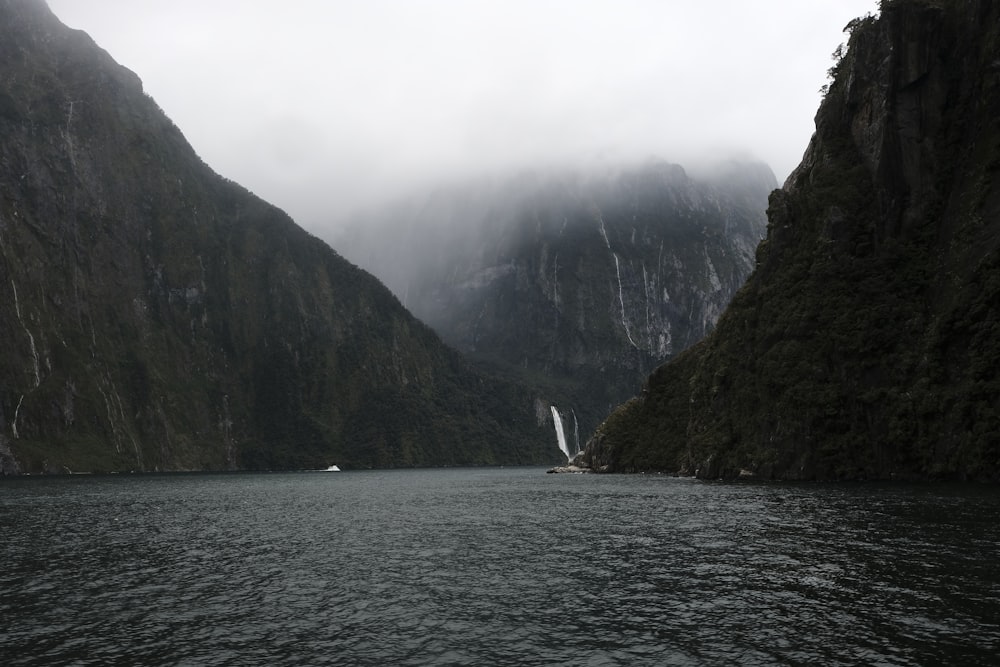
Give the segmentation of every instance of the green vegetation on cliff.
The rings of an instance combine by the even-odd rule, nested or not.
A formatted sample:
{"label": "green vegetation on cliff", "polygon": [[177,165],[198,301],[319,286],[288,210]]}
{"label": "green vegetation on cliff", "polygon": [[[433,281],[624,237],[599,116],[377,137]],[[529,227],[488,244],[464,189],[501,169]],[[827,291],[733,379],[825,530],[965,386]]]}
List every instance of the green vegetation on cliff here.
{"label": "green vegetation on cliff", "polygon": [[898,0],[883,4],[882,16],[851,22],[851,38],[816,118],[816,131],[801,165],[770,199],[768,236],[758,249],[756,270],[725,312],[712,336],[651,374],[641,395],[615,410],[590,441],[582,460],[596,469],[611,471],[663,470],[711,477],[747,475],[788,479],[905,478],[999,479],[1000,473],[1000,195],[995,186],[1000,158],[1000,14],[993,0],[938,3]]}
{"label": "green vegetation on cliff", "polygon": [[0,471],[227,469],[368,466],[546,463],[560,459],[549,425],[538,420],[532,398],[519,387],[477,373],[401,306],[381,284],[296,226],[285,214],[209,170],[148,95],[135,75],[119,66],[85,34],[62,26],[41,0],[2,0],[0,12]]}

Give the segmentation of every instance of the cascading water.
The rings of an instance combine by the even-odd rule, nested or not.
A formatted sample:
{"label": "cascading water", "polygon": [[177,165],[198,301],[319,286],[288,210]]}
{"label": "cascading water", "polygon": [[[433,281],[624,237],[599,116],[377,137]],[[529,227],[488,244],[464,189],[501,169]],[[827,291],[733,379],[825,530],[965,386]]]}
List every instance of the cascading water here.
{"label": "cascading water", "polygon": [[613,253],[615,263],[619,289],[619,299],[621,307],[622,322],[628,341],[634,348],[639,349],[638,345],[634,341],[629,330],[626,315],[626,310],[624,302],[623,288],[621,279],[620,264],[619,259],[616,253]]}
{"label": "cascading water", "polygon": [[557,440],[560,450],[567,456],[567,461],[571,461],[573,457],[570,452],[567,443],[561,416],[557,408],[554,405],[550,407],[552,413]]}
{"label": "cascading water", "polygon": [[579,427],[575,410],[572,410],[573,417],[574,421],[574,432],[575,450],[578,454],[581,451],[579,439]]}

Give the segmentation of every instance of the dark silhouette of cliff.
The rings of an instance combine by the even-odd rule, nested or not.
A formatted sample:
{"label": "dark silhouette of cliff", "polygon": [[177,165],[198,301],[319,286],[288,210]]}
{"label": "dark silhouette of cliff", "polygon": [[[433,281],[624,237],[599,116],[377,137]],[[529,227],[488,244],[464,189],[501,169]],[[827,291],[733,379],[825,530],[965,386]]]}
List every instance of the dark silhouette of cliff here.
{"label": "dark silhouette of cliff", "polygon": [[209,170],[144,90],[137,76],[117,64],[84,33],[63,27],[41,0],[0,0],[0,467],[3,471],[160,470],[397,466],[552,462],[560,457],[549,423],[539,421],[532,397],[520,387],[479,374],[403,308],[385,287],[295,225],[284,213]]}
{"label": "dark silhouette of cliff", "polygon": [[995,0],[883,2],[881,16],[853,20],[849,42],[816,118],[816,130],[800,166],[770,199],[768,235],[758,249],[756,269],[706,340],[651,374],[641,394],[616,410],[591,438],[582,459],[594,469],[612,471],[664,470],[713,477],[749,476],[794,479],[881,478],[998,479],[1000,472],[1000,194],[996,186],[1000,157],[1000,16]]}

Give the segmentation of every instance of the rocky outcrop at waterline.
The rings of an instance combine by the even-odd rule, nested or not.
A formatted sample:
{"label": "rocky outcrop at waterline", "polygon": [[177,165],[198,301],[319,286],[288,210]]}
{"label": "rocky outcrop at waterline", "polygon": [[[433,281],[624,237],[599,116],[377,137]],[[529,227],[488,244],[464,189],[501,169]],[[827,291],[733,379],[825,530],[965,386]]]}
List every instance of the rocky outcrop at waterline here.
{"label": "rocky outcrop at waterline", "polygon": [[593,472],[587,467],[582,467],[571,463],[563,466],[556,466],[545,471],[550,474],[583,474]]}

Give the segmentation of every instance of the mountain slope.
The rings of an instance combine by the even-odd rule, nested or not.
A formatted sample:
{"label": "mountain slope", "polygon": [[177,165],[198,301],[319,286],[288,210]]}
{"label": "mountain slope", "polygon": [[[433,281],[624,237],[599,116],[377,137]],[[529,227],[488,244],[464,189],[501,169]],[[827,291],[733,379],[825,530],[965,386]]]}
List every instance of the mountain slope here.
{"label": "mountain slope", "polygon": [[677,165],[652,161],[627,168],[594,172],[545,171],[476,180],[408,200],[403,205],[373,213],[334,242],[343,253],[384,280],[414,313],[465,354],[524,382],[560,410],[567,429],[589,431],[618,403],[631,396],[649,371],[706,334],[753,267],[753,251],[764,232],[766,196],[777,185],[769,168],[761,164],[730,163],[695,179]]}
{"label": "mountain slope", "polygon": [[801,165],[770,201],[768,235],[757,251],[757,268],[707,340],[651,374],[641,395],[619,408],[596,432],[580,460],[596,469],[612,471],[662,470],[695,473],[705,477],[748,475],[784,478],[950,478],[997,479],[1000,475],[1000,379],[1000,195],[995,187],[1000,155],[1000,12],[994,0],[951,2],[900,0],[884,3],[881,17],[853,21],[849,45],[816,118],[816,131]]}
{"label": "mountain slope", "polygon": [[384,466],[548,462],[559,456],[548,427],[540,427],[534,405],[521,388],[479,375],[402,307],[382,285],[293,224],[285,214],[210,171],[143,89],[136,75],[119,66],[85,34],[62,26],[40,0],[0,0],[0,313],[0,460],[4,471],[73,470],[150,470],[341,466]]}

